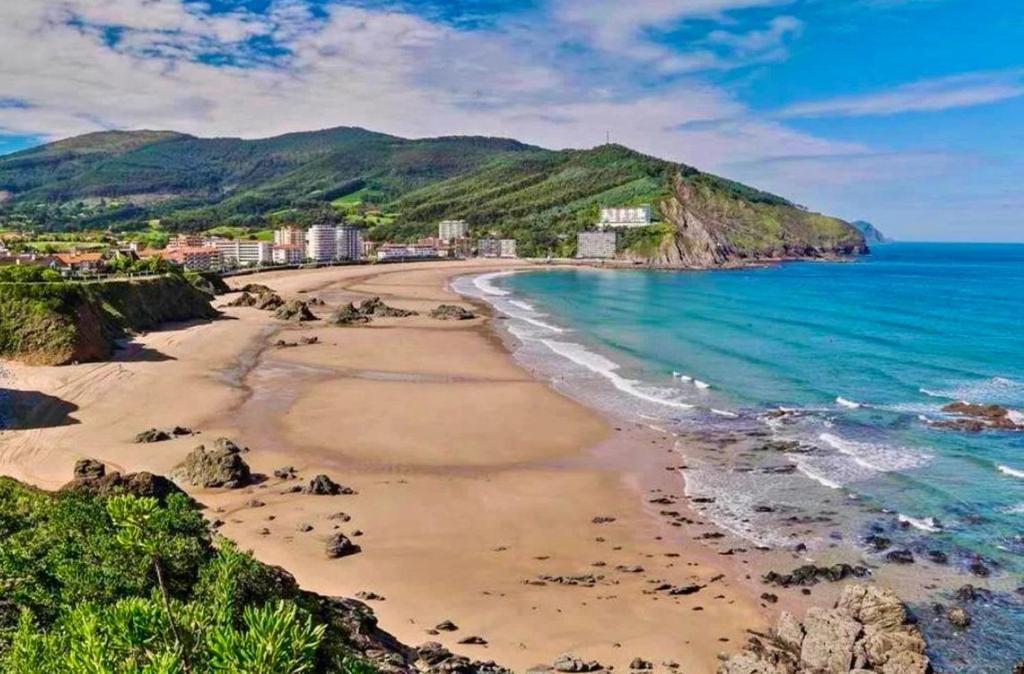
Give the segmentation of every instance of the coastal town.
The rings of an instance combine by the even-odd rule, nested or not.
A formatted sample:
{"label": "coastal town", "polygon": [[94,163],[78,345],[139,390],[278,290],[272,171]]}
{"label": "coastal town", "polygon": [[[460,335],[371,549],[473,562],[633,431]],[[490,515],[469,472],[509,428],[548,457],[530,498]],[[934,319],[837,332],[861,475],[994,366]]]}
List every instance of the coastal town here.
{"label": "coastal town", "polygon": [[[108,271],[111,262],[118,259],[141,260],[158,258],[190,271],[205,272],[227,272],[341,264],[486,258],[514,259],[519,258],[517,240],[490,235],[473,237],[469,222],[461,219],[448,219],[438,222],[436,236],[425,237],[412,242],[374,241],[366,238],[364,228],[346,224],[320,223],[305,228],[295,225],[285,225],[268,232],[269,238],[250,236],[234,238],[217,234],[177,233],[162,248],[151,248],[134,241],[117,240],[107,245],[70,245],[61,252],[41,250],[11,250],[0,234],[0,265],[29,265],[49,267],[70,278],[102,275]],[[576,258],[587,260],[612,260],[620,249],[623,231],[652,225],[651,205],[603,207],[593,227],[578,231],[576,239]]]}

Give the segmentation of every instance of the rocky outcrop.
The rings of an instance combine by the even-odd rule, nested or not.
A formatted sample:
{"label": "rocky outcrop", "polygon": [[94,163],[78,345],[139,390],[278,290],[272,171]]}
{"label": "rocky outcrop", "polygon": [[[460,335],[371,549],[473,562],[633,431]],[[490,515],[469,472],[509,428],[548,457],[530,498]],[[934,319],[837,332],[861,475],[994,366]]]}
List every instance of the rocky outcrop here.
{"label": "rocky outcrop", "polygon": [[119,494],[129,494],[141,497],[153,497],[162,502],[171,494],[177,493],[184,494],[182,490],[165,477],[147,472],[130,473],[123,475],[118,471],[107,473],[105,463],[92,459],[82,459],[75,463],[73,480],[61,487],[61,491],[75,491],[103,497]]}
{"label": "rocky outcrop", "polygon": [[34,365],[64,365],[69,363],[107,360],[114,353],[115,340],[130,334],[151,330],[166,322],[214,318],[220,313],[210,305],[211,296],[197,289],[181,276],[170,275],[151,279],[120,279],[97,283],[0,283],[0,358],[8,358]]}
{"label": "rocky outcrop", "polygon": [[289,300],[275,310],[274,316],[278,319],[296,322],[304,322],[318,320],[309,308],[306,302],[299,300]]}
{"label": "rocky outcrop", "polygon": [[251,307],[255,306],[258,297],[246,292],[242,292],[239,296],[228,302],[227,302],[225,306],[232,307]]}
{"label": "rocky outcrop", "polygon": [[154,428],[148,429],[137,434],[134,439],[135,443],[140,444],[153,443],[166,441],[181,436],[192,435],[193,431],[189,428],[181,426],[177,426],[166,430]]}
{"label": "rocky outcrop", "polygon": [[868,252],[863,235],[846,222],[805,210],[783,199],[706,174],[684,171],[676,176],[671,195],[657,205],[666,224],[664,230],[655,232],[655,240],[648,239],[628,248],[623,255],[628,260],[654,266],[707,268],[724,266],[745,261],[851,256]]}
{"label": "rocky outcrop", "polygon": [[719,668],[719,674],[867,674],[874,672],[881,674],[924,674],[931,671],[924,638],[916,625],[910,624],[904,605],[891,590],[864,584],[851,584],[844,588],[834,608],[810,608],[802,624],[790,614],[783,611],[770,635],[753,635],[744,650],[726,659]]}
{"label": "rocky outcrop", "polygon": [[445,304],[441,304],[430,312],[430,317],[439,320],[467,320],[475,318],[475,314],[469,310],[457,305]]}
{"label": "rocky outcrop", "polygon": [[284,301],[278,294],[271,292],[261,294],[257,297],[253,305],[253,307],[259,310],[274,311],[284,305]]}
{"label": "rocky outcrop", "polygon": [[351,541],[349,537],[342,533],[336,533],[328,540],[325,550],[328,557],[333,559],[353,555],[361,551],[360,547]]}
{"label": "rocky outcrop", "polygon": [[358,308],[358,312],[363,315],[381,318],[417,316],[417,312],[390,306],[386,304],[378,297],[373,297],[362,302]]}
{"label": "rocky outcrop", "polygon": [[342,326],[367,323],[371,321],[371,317],[361,313],[353,304],[342,305],[338,310],[333,313],[329,320],[330,324]]}
{"label": "rocky outcrop", "polygon": [[316,495],[351,495],[356,493],[352,488],[336,483],[326,475],[322,474],[318,474],[312,479],[307,487],[304,491],[309,494]]}
{"label": "rocky outcrop", "polygon": [[954,402],[944,406],[941,411],[953,417],[947,419],[929,420],[928,424],[933,427],[975,433],[990,429],[1012,431],[1024,431],[1024,416],[1013,413],[1004,406],[992,404],[988,405],[975,404],[966,402]]}
{"label": "rocky outcrop", "polygon": [[199,445],[175,468],[171,475],[175,479],[197,487],[210,488],[237,488],[246,486],[252,482],[252,475],[249,467],[241,456],[243,450],[228,438],[217,438],[210,450],[204,445]]}
{"label": "rocky outcrop", "polygon": [[863,577],[869,575],[869,570],[865,567],[843,563],[826,566],[821,566],[810,564],[801,566],[788,573],[780,573],[772,570],[762,576],[762,581],[768,584],[777,585],[782,587],[814,585],[821,581],[837,582],[852,577]]}

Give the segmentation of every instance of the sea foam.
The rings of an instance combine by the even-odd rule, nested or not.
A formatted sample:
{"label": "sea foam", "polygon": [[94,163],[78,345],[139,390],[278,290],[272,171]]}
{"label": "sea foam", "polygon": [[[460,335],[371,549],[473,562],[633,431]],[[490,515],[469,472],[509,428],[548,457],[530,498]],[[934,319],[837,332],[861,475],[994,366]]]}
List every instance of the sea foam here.
{"label": "sea foam", "polygon": [[941,525],[932,517],[920,518],[915,518],[898,513],[897,518],[901,523],[905,523],[917,529],[928,532],[937,532],[942,529]]}
{"label": "sea foam", "polygon": [[830,433],[823,433],[818,436],[822,442],[850,458],[859,466],[878,472],[887,472],[904,470],[921,466],[929,457],[923,454],[903,449],[897,449],[874,443],[854,441],[842,438]]}
{"label": "sea foam", "polygon": [[863,404],[841,397],[836,397],[835,402],[839,405],[851,409],[858,409],[864,406]]}
{"label": "sea foam", "polygon": [[511,294],[510,292],[500,289],[491,282],[497,278],[509,276],[515,273],[514,271],[504,271],[502,272],[496,272],[480,275],[473,278],[473,285],[479,290],[486,295],[493,296],[507,296]]}
{"label": "sea foam", "polygon": [[1024,479],[1024,470],[1016,469],[1001,464],[997,466],[998,471],[1002,473],[1013,477],[1020,478]]}

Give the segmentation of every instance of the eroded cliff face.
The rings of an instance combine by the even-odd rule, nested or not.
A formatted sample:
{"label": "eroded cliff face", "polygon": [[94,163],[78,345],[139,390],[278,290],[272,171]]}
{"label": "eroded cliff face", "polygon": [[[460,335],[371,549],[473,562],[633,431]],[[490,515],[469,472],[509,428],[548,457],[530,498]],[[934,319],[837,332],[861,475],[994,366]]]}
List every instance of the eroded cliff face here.
{"label": "eroded cliff face", "polygon": [[826,258],[857,255],[869,252],[863,237],[854,227],[838,219],[807,211],[789,203],[768,200],[762,201],[729,193],[728,184],[696,180],[677,174],[670,196],[658,204],[662,217],[671,226],[657,246],[624,251],[623,258],[655,266],[709,268],[762,260]]}
{"label": "eroded cliff face", "polygon": [[152,329],[163,322],[213,318],[219,313],[210,305],[210,296],[198,290],[182,278],[172,276],[158,279],[138,280],[121,280],[92,284],[70,283],[0,283],[0,358],[8,358],[34,365],[60,365],[72,363],[105,360],[113,353],[115,339],[125,333]]}

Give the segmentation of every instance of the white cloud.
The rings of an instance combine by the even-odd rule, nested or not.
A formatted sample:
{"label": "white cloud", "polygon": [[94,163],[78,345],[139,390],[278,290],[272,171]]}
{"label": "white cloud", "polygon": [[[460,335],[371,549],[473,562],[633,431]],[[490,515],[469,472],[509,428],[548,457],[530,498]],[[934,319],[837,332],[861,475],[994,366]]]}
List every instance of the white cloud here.
{"label": "white cloud", "polygon": [[1024,95],[1024,72],[1016,70],[1001,72],[981,72],[919,81],[899,86],[885,91],[853,96],[842,96],[824,100],[799,103],[786,107],[778,115],[785,117],[881,116],[910,112],[936,111],[987,104]]}

